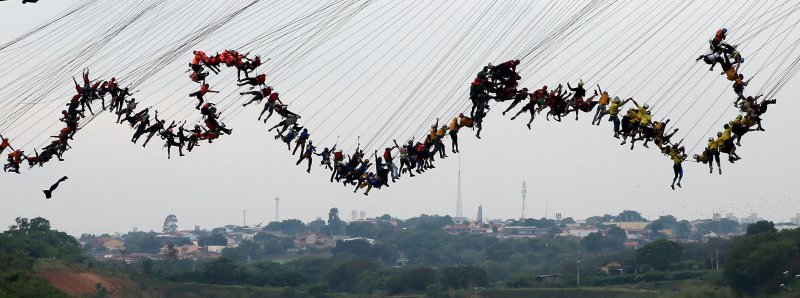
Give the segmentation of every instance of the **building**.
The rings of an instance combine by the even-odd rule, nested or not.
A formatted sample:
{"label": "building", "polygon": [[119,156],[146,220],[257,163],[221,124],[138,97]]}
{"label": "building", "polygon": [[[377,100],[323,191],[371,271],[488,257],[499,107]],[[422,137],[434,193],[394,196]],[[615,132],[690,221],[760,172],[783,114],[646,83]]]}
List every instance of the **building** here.
{"label": "building", "polygon": [[373,245],[377,242],[374,239],[361,237],[357,237],[353,238],[349,238],[340,240],[344,242],[345,242],[361,240],[365,241],[371,245]]}
{"label": "building", "polygon": [[479,205],[478,208],[477,218],[476,223],[478,224],[482,224],[483,222],[483,212],[482,205]]}
{"label": "building", "polygon": [[208,253],[216,253],[221,254],[223,249],[227,248],[227,246],[211,245],[206,247]]}
{"label": "building", "polygon": [[795,217],[790,218],[790,222],[796,225],[800,225],[800,213],[797,213]]}
{"label": "building", "polygon": [[604,266],[600,267],[600,270],[604,273],[610,276],[613,275],[622,275],[623,269],[622,271],[622,266],[619,262],[611,261]]}
{"label": "building", "polygon": [[447,226],[443,228],[447,233],[455,235],[464,233],[471,234],[486,234],[491,231],[481,227],[472,227],[468,225],[460,224],[455,224],[457,225]]}
{"label": "building", "polygon": [[467,217],[460,217],[456,216],[451,218],[455,225],[465,225],[469,224],[469,221]]}
{"label": "building", "polygon": [[763,219],[758,217],[757,213],[751,213],[750,216],[749,216],[745,218],[741,218],[740,221],[743,224],[750,224],[755,223]]}
{"label": "building", "polygon": [[364,220],[366,218],[366,214],[365,211],[359,211],[359,218],[360,220]]}
{"label": "building", "polygon": [[101,245],[106,249],[109,250],[120,250],[124,248],[124,242],[118,239],[108,238],[104,238]]}
{"label": "building", "polygon": [[355,210],[351,210],[351,222],[354,222],[358,220],[358,212]]}
{"label": "building", "polygon": [[566,231],[566,235],[569,236],[573,237],[582,238],[587,236],[591,233],[599,232],[599,229],[595,228],[570,228]]}
{"label": "building", "polygon": [[551,233],[551,228],[541,228],[530,226],[505,226],[502,230],[501,234],[503,238],[542,238],[549,237]]}
{"label": "building", "polygon": [[622,229],[627,231],[630,230],[643,230],[652,222],[604,222],[603,225],[614,225]]}

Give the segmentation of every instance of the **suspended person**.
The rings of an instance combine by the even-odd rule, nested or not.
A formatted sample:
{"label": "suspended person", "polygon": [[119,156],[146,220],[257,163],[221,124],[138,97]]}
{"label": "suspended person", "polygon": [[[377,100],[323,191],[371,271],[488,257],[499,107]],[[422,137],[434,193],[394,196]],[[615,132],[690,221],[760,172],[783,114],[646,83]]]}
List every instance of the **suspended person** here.
{"label": "suspended person", "polygon": [[733,140],[732,135],[732,127],[728,124],[723,124],[724,132],[717,132],[717,140],[719,143],[719,151],[727,154],[729,162],[733,163],[741,159],[736,152],[736,147]]}
{"label": "suspended person", "polygon": [[260,74],[255,77],[249,78],[251,77],[249,77],[239,80],[238,86],[240,86],[251,85],[250,89],[252,89],[256,87],[265,85],[266,79],[266,75],[264,74]]}
{"label": "suspended person", "polygon": [[390,171],[392,180],[392,183],[395,183],[396,179],[399,179],[400,176],[399,169],[395,163],[394,162],[394,158],[392,154],[392,148],[388,147],[384,149],[383,156],[384,161],[385,159],[386,164]]}
{"label": "suspended person", "polygon": [[484,105],[487,90],[483,83],[483,82],[480,78],[476,78],[471,84],[470,89],[470,98],[473,104],[471,111],[471,117],[473,117],[474,119],[475,111],[480,104],[480,106]]}
{"label": "suspended person", "polygon": [[285,105],[276,105],[276,110],[280,115],[284,117],[284,120],[283,120],[268,130],[271,131],[276,128],[283,127],[279,133],[279,134],[283,133],[288,127],[296,124],[300,116],[294,113],[287,110]]}
{"label": "suspended person", "polygon": [[744,82],[744,78],[743,74],[739,74],[732,86],[733,89],[737,96],[736,100],[734,100],[734,107],[738,107],[739,100],[740,101],[746,100],[746,97],[744,95],[744,88],[749,84],[749,80],[745,81]]}
{"label": "suspended person", "polygon": [[120,113],[123,107],[123,105],[126,101],[126,96],[130,96],[134,94],[129,92],[129,88],[127,87],[119,91],[118,95],[113,98],[112,101],[112,106],[109,110],[115,110],[116,108],[116,113]]}
{"label": "suspended person", "polygon": [[24,151],[18,149],[9,153],[7,159],[7,164],[4,165],[4,172],[12,172],[20,174],[19,170],[22,159],[24,155]]}
{"label": "suspended person", "polygon": [[305,152],[305,148],[306,144],[310,137],[310,133],[309,133],[307,128],[303,128],[298,137],[296,141],[295,147],[292,153],[293,156],[297,153],[297,149],[300,148],[301,155]]}
{"label": "suspended person", "polygon": [[193,55],[194,55],[193,59],[189,66],[190,66],[191,70],[196,73],[199,73],[203,71],[203,67],[201,66],[201,62],[204,62],[207,57],[207,55],[202,51],[193,51]]}
{"label": "suspended person", "polygon": [[189,97],[195,97],[198,99],[198,103],[196,107],[199,110],[203,104],[205,100],[204,99],[205,94],[210,93],[219,93],[219,91],[210,90],[210,85],[204,82],[201,86],[200,90],[197,91],[193,93],[189,94]]}
{"label": "suspended person", "polygon": [[51,185],[49,189],[45,190],[43,190],[43,192],[45,195],[46,199],[50,199],[52,196],[52,192],[56,190],[59,186],[59,184],[67,180],[69,178],[66,176],[64,176],[58,180],[55,184]]}
{"label": "suspended person", "polygon": [[179,156],[185,156],[183,153],[183,138],[178,136],[174,132],[174,128],[177,126],[174,121],[162,134],[163,139],[164,138],[166,142],[164,146],[167,148],[168,154],[168,159],[172,158],[171,157],[171,147],[177,147],[179,152]]}
{"label": "suspended person", "polygon": [[264,124],[271,117],[276,108],[281,108],[285,106],[281,101],[279,97],[279,92],[274,92],[268,96],[263,109],[259,115],[258,120],[260,120],[265,112],[269,111],[269,113],[264,120]]}
{"label": "suspended person", "polygon": [[686,159],[685,148],[676,144],[676,145],[668,149],[668,154],[673,161],[674,162],[673,166],[674,176],[671,187],[674,191],[675,189],[676,181],[679,188],[681,187],[681,182],[683,175],[682,162]]}
{"label": "suspended person", "polygon": [[291,143],[295,138],[297,134],[297,131],[302,127],[298,127],[295,123],[284,135],[281,131],[277,136],[276,134],[275,139],[280,139],[287,144],[287,149],[291,151]]}
{"label": "suspended person", "polygon": [[458,133],[461,127],[458,121],[458,117],[454,117],[451,121],[449,125],[449,134],[451,138],[451,152],[454,153],[459,153],[458,142]]}
{"label": "suspended person", "polygon": [[222,124],[218,122],[219,114],[216,107],[213,103],[206,103],[201,110],[201,114],[206,118],[204,122],[209,130],[210,131],[217,134],[224,133],[228,135],[232,134],[232,129],[228,129]]}
{"label": "suspended person", "polygon": [[528,112],[530,113],[531,117],[527,125],[528,128],[531,129],[531,124],[534,119],[537,112],[542,110],[538,107],[543,107],[545,103],[545,99],[547,98],[547,86],[545,85],[540,89],[536,90],[530,97],[529,102],[518,111],[515,116],[510,119],[514,121],[517,117],[523,113]]}
{"label": "suspended person", "polygon": [[[124,119],[128,119],[135,110],[138,104],[135,98],[131,98],[130,100],[126,101],[126,107],[119,112],[121,113],[117,113],[117,118],[116,123],[122,123],[121,121]],[[124,118],[121,116],[125,114]]]}
{"label": "suspended person", "polygon": [[600,93],[600,97],[598,100],[598,107],[593,118],[592,124],[599,126],[602,118],[607,112],[607,107],[610,102],[610,96],[607,91],[602,91],[599,84],[597,86]]}
{"label": "suspended person", "polygon": [[[311,140],[309,140],[307,146],[304,147],[297,162],[296,161],[296,165],[298,165],[305,159],[309,160],[308,161],[307,172],[310,173],[311,166],[313,161],[312,160],[313,155],[316,154],[316,148],[313,144]],[[304,132],[308,132],[305,130],[304,128]]]}
{"label": "suspended person", "polygon": [[259,103],[265,98],[269,97],[272,93],[272,87],[270,86],[266,86],[268,87],[263,88],[259,91],[240,92],[239,94],[242,95],[251,95],[253,96],[250,100],[243,104],[241,105],[244,107],[254,102],[258,102]]}
{"label": "suspended person", "polygon": [[[576,115],[575,118],[578,122],[578,116],[579,112],[589,113],[599,102],[593,100],[598,95],[596,92],[593,96],[585,100],[582,96],[576,99],[573,105]],[[567,110],[567,114],[571,112],[571,110]]]}
{"label": "suspended person", "polygon": [[586,91],[584,87],[583,86],[584,84],[582,80],[579,80],[578,85],[577,87],[573,88],[571,87],[569,82],[567,82],[567,86],[570,91],[574,92],[573,95],[571,103],[575,103],[579,98],[582,98],[586,96]]}
{"label": "suspended person", "polygon": [[145,133],[147,128],[148,128],[150,123],[149,120],[149,115],[145,115],[139,119],[136,125],[135,130],[135,131],[132,137],[131,142],[136,143],[141,136]]}
{"label": "suspended person", "polygon": [[334,178],[336,178],[338,183],[342,172],[343,174],[344,166],[344,156],[343,152],[340,148],[339,150],[332,150],[333,152],[333,170],[330,178],[330,182],[333,182]]}
{"label": "suspended person", "polygon": [[331,161],[331,157],[333,153],[336,149],[336,144],[330,149],[326,146],[321,153],[314,153],[317,155],[321,157],[321,161],[320,165],[325,167],[326,169],[330,170],[334,170],[333,165]]}
{"label": "suspended person", "polygon": [[711,47],[712,51],[716,52],[720,52],[721,51],[720,46],[725,39],[728,31],[726,28],[722,28],[718,30],[717,30],[715,34],[713,39],[710,42]]}
{"label": "suspended person", "polygon": [[735,81],[739,76],[738,71],[739,65],[732,65],[728,57],[724,55],[724,60],[721,64],[723,71],[721,74],[726,75],[726,78],[730,81]]}
{"label": "suspended person", "polygon": [[408,172],[412,178],[414,176],[412,171],[414,167],[411,163],[410,158],[410,154],[409,150],[407,146],[400,146],[395,139],[394,141],[393,139],[394,147],[398,149],[399,153],[400,162],[399,167],[401,169],[399,173],[397,178],[400,178],[404,172]]}
{"label": "suspended person", "polygon": [[701,55],[695,60],[698,61],[703,60],[705,63],[711,65],[711,66],[708,71],[713,71],[715,67],[718,63],[722,65],[725,62],[723,58],[720,54],[716,52],[713,52],[708,54],[702,55]]}
{"label": "suspended person", "polygon": [[145,141],[143,145],[143,149],[147,145],[152,137],[157,133],[164,129],[165,125],[165,120],[158,119],[158,111],[156,110],[154,115],[155,123],[147,128],[146,128],[144,132],[148,134]]}
{"label": "suspended person", "polygon": [[208,56],[202,61],[204,61],[204,65],[211,69],[215,74],[219,74],[220,71],[219,66],[221,64],[221,60],[220,59],[219,54],[217,54],[212,56]]}
{"label": "suspended person", "polygon": [[719,142],[712,137],[708,138],[707,152],[708,150],[708,156],[710,167],[710,173],[714,174],[713,173],[713,162],[716,161],[716,162],[720,176],[722,173],[721,165],[720,161]]}
{"label": "suspended person", "polygon": [[190,78],[192,82],[199,83],[203,83],[208,76],[209,76],[209,72],[193,72],[190,74]]}
{"label": "suspended person", "polygon": [[2,154],[6,148],[10,148],[13,150],[13,148],[11,148],[10,143],[8,138],[2,137],[2,135],[0,135],[0,139],[2,139],[0,142],[0,154]]}
{"label": "suspended person", "polygon": [[528,88],[523,88],[523,89],[515,94],[513,102],[510,105],[506,110],[502,112],[502,115],[506,115],[506,113],[515,107],[521,102],[527,99],[532,95],[528,93]]}

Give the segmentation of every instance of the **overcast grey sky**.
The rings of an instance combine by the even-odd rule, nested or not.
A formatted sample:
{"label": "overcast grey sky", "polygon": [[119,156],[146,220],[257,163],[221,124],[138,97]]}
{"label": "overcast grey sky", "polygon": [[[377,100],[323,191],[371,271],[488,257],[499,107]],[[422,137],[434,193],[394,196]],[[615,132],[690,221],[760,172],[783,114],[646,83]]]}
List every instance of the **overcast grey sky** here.
{"label": "overcast grey sky", "polygon": [[[681,218],[709,218],[712,212],[731,212],[741,217],[753,212],[771,220],[786,221],[800,211],[800,192],[795,171],[800,162],[791,113],[800,107],[793,98],[797,77],[777,96],[779,103],[768,111],[764,124],[768,132],[747,134],[738,153],[745,159],[734,165],[723,163],[724,175],[709,175],[706,166],[687,162],[682,190],[670,190],[671,161],[651,149],[628,150],[611,137],[611,125],[590,126],[587,114],[578,123],[569,117],[560,123],[536,119],[532,133],[523,125],[527,118],[511,121],[494,110],[486,121],[482,141],[461,132],[461,154],[436,163],[436,169],[414,178],[406,178],[367,197],[326,181],[329,173],[315,166],[308,175],[256,119],[259,108],[239,110],[226,122],[236,132],[183,158],[167,161],[158,141],[145,150],[128,142],[132,131],[114,123],[110,115],[102,115],[78,134],[63,162],[54,162],[19,175],[7,174],[1,177],[0,224],[9,226],[15,217],[45,216],[58,228],[73,234],[158,229],[168,214],[176,214],[183,229],[241,223],[243,210],[247,210],[248,225],[274,220],[274,197],[281,197],[280,217],[308,220],[326,216],[329,208],[338,206],[342,219],[349,219],[350,210],[364,210],[369,217],[387,213],[404,219],[422,213],[454,214],[459,158],[462,170],[464,213],[473,218],[480,204],[489,218],[519,218],[521,181],[528,181],[527,217],[540,217],[557,212],[577,218],[635,209],[650,217],[669,213]],[[389,92],[394,86],[435,80],[424,76],[433,64],[425,55],[436,51],[451,34],[462,34],[460,19],[485,2],[423,1],[397,2],[378,0],[353,16],[352,22],[375,15],[378,20],[365,26],[355,23],[284,69],[267,65],[281,71],[271,82],[294,107],[304,107],[303,116],[320,113],[308,120],[313,139],[326,137],[326,146],[354,130],[344,145],[353,148],[357,135],[373,136],[387,114],[372,109],[384,105],[401,106]],[[703,3],[663,2],[660,11],[675,11],[674,21],[650,31],[654,38],[617,68],[610,55],[634,46],[634,29],[649,26],[651,2],[613,5],[616,15],[602,15],[610,21],[574,34],[571,47],[549,50],[556,53],[550,60],[533,65],[522,62],[523,86],[538,88],[542,81],[551,86],[564,79],[599,84],[622,97],[647,98],[666,93],[665,109],[675,102],[679,107],[668,115],[675,121],[685,109],[689,110],[677,126],[687,132],[708,107],[712,109],[686,141],[688,148],[696,143],[730,102],[731,88],[703,65],[688,63],[717,28],[735,20],[753,1],[733,1],[724,11]],[[515,58],[535,38],[514,40],[533,19],[545,17],[544,4],[522,1],[509,11],[529,10],[486,58],[456,66],[460,55],[488,48],[500,29],[486,35],[474,47],[441,54],[460,72],[447,74],[453,83],[465,86],[457,92],[466,92],[470,77],[480,69],[473,66]],[[138,99],[180,119],[196,103],[183,95],[193,91],[183,67],[192,55],[187,51],[150,81],[142,85]],[[79,1],[71,0],[42,0],[39,4],[0,3],[0,45],[8,42]],[[800,36],[793,26],[800,18],[799,13],[788,16],[786,21],[767,28],[741,48],[747,60],[742,72],[746,74],[767,64],[766,70],[780,65],[770,47],[786,48]],[[290,9],[263,3],[262,16],[239,35],[222,30],[200,44],[207,52],[235,47],[267,32],[278,22],[269,17],[279,15],[287,19],[299,15]],[[132,57],[154,49],[144,42],[167,44],[183,36],[178,27],[143,36],[143,48],[115,54]],[[4,85],[45,59],[41,53],[16,53],[13,57],[30,57],[24,66],[5,70]],[[220,99],[234,91],[232,73],[228,71],[211,82],[224,91],[217,102],[242,102],[238,97]],[[669,77],[687,68],[698,69],[697,78],[668,91]],[[69,34],[95,36],[114,24],[98,19]],[[69,76],[36,81],[34,89],[42,84],[59,84],[57,93],[71,93]],[[41,191],[64,174],[70,177],[49,201],[44,199]],[[390,125],[415,127],[432,121],[424,116],[394,122]],[[240,49],[270,57],[281,48],[268,44],[261,47]],[[758,89],[767,82],[769,71],[755,76],[749,88]],[[377,26],[394,14],[400,21],[384,32]],[[752,11],[768,11],[780,4],[762,0]],[[737,39],[737,29],[756,32],[751,23],[731,28],[730,39]],[[417,99],[422,104],[451,96],[429,92],[430,96]],[[69,47],[52,46],[47,50],[70,57]],[[172,6],[165,6],[156,18],[171,18]],[[247,1],[230,1],[230,8],[242,7]],[[566,7],[557,14],[564,17],[575,11]],[[408,15],[401,4],[416,3]],[[85,66],[101,68],[99,61],[89,60]],[[41,125],[42,130],[59,116],[55,114]],[[166,1],[189,7],[194,1]],[[8,94],[0,93],[0,105],[9,101]],[[659,69],[655,66],[674,57],[678,58]],[[696,93],[683,94],[697,81]],[[377,79],[381,81],[377,93],[370,93]],[[723,92],[727,92],[717,105],[710,104]],[[405,73],[414,73],[418,76],[406,82]],[[722,119],[736,117],[731,108]],[[98,71],[110,77],[112,67]],[[400,141],[409,137],[410,131],[396,137]],[[364,40],[375,40],[376,44],[360,45]],[[697,105],[688,109],[688,104],[699,97]],[[58,101],[42,110],[57,108]],[[416,36],[416,30],[433,34]],[[749,59],[748,50],[759,52]],[[365,119],[374,126],[359,125]],[[765,22],[769,14],[755,22]]]}

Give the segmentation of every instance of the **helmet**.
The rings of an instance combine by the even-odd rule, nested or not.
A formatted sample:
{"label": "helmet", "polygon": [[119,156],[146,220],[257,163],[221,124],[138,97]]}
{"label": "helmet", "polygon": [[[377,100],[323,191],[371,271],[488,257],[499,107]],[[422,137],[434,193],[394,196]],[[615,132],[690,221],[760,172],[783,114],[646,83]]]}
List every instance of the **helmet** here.
{"label": "helmet", "polygon": [[727,33],[728,29],[727,31],[727,28],[723,28],[721,29],[723,33]]}
{"label": "helmet", "polygon": [[648,104],[644,104],[643,107],[645,109],[649,109],[649,105]]}
{"label": "helmet", "polygon": [[714,138],[713,137],[709,137],[708,141],[710,142],[714,141]]}
{"label": "helmet", "polygon": [[464,117],[464,114],[463,113],[459,113],[458,117],[459,116],[460,117]]}
{"label": "helmet", "polygon": [[583,79],[579,80],[578,84],[579,86],[583,86],[584,84],[585,83],[581,80]]}
{"label": "helmet", "polygon": [[518,60],[514,60],[515,65],[516,64],[519,64],[520,62],[520,60],[516,59]]}
{"label": "helmet", "polygon": [[548,86],[547,88],[547,85],[544,85],[542,89],[547,90]]}

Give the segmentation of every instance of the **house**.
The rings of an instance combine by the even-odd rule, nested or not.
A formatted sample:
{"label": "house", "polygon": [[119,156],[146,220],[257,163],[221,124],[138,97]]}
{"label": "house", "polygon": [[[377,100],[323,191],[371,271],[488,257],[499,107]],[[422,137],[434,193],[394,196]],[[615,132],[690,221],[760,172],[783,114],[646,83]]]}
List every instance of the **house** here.
{"label": "house", "polygon": [[221,254],[223,249],[227,248],[227,246],[214,245],[210,245],[206,247],[208,253],[214,253]]}
{"label": "house", "polygon": [[599,231],[599,229],[595,228],[569,228],[567,232],[569,236],[573,237],[582,238],[587,236],[591,233],[594,233]]}
{"label": "house", "polygon": [[[177,251],[179,256],[182,255],[189,254],[200,251],[201,247],[197,245],[191,244],[190,245],[174,246]],[[169,250],[168,248],[169,244],[164,246],[160,249],[160,253],[162,254],[166,254],[170,251]]]}
{"label": "house", "polygon": [[325,235],[320,233],[312,232],[304,236],[299,236],[294,239],[294,246],[298,248],[314,247],[321,248],[332,247],[335,245],[335,241],[341,240],[348,239],[348,237],[342,237],[334,236],[334,239],[331,239]]}
{"label": "house", "polygon": [[361,240],[365,241],[371,245],[374,245],[376,241],[373,239],[361,237],[357,237],[353,238],[349,238],[340,240],[344,242],[352,241]]}
{"label": "house", "polygon": [[622,275],[623,269],[622,271],[622,266],[619,262],[612,261],[603,266],[599,269],[607,275]]}
{"label": "house", "polygon": [[175,244],[184,243],[189,243],[191,242],[191,238],[185,235],[173,234],[159,234],[161,235],[156,235],[156,239],[162,246],[171,243]]}
{"label": "house", "polygon": [[638,249],[639,245],[640,245],[639,242],[635,241],[627,241],[623,243],[623,247],[628,248],[635,249],[633,250]]}
{"label": "house", "polygon": [[614,225],[622,229],[627,231],[632,230],[643,230],[652,222],[605,222],[602,224],[607,226],[611,225]]}
{"label": "house", "polygon": [[447,233],[455,235],[464,233],[469,234],[487,234],[490,230],[480,227],[472,227],[467,225],[458,224],[450,226],[447,226],[443,228]]}
{"label": "house", "polygon": [[502,238],[541,238],[548,237],[551,232],[551,228],[541,228],[530,226],[505,226],[502,231]]}
{"label": "house", "polygon": [[108,250],[119,250],[124,248],[124,242],[118,239],[109,238],[105,238],[102,242],[101,246]]}

